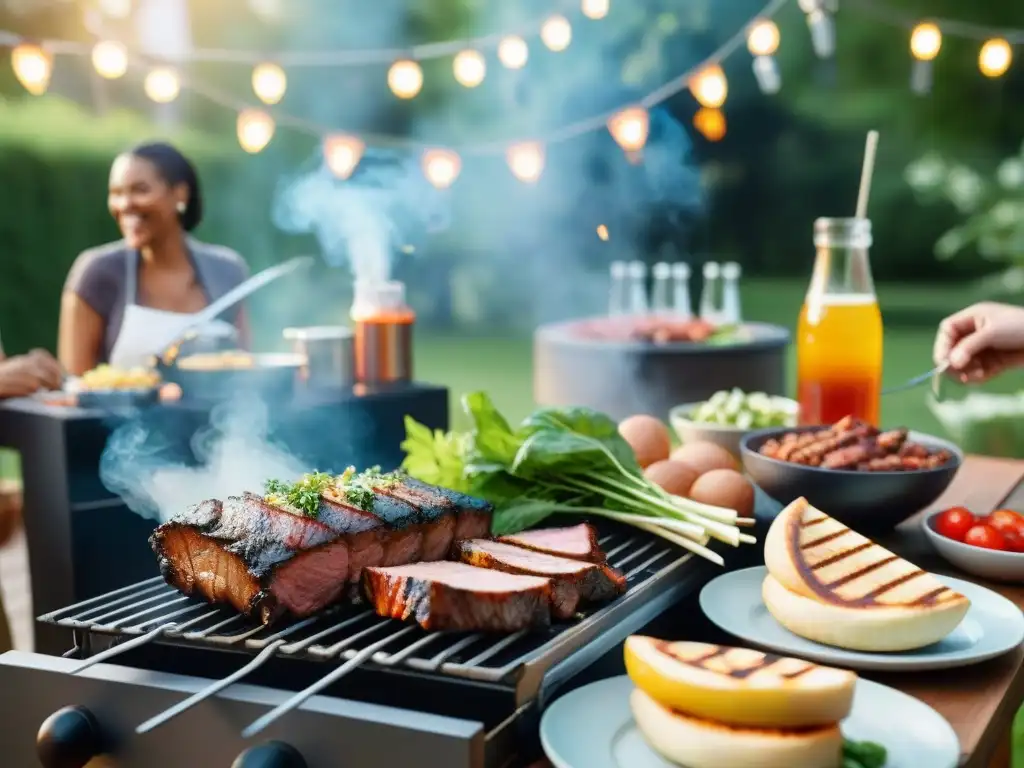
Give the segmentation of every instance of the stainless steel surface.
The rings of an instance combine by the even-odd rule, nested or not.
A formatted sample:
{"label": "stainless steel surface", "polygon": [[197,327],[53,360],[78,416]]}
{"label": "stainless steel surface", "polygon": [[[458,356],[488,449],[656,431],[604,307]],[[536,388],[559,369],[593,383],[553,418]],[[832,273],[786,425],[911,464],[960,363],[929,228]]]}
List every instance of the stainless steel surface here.
{"label": "stainless steel surface", "polygon": [[305,385],[312,389],[323,390],[351,388],[355,383],[354,335],[351,329],[343,326],[319,326],[321,327],[288,328],[283,331],[283,337],[292,344],[293,352],[303,357],[305,361],[302,371],[302,378]]}
{"label": "stainless steel surface", "polygon": [[884,388],[881,394],[886,395],[915,388],[926,383],[931,383],[933,392],[938,397],[938,378],[948,370],[950,363],[946,361],[929,371],[914,377],[901,384],[890,387]]}
{"label": "stainless steel surface", "polygon": [[355,361],[357,382],[365,384],[385,384],[399,382],[408,382],[412,380],[412,350],[413,322],[383,322],[355,321]]}

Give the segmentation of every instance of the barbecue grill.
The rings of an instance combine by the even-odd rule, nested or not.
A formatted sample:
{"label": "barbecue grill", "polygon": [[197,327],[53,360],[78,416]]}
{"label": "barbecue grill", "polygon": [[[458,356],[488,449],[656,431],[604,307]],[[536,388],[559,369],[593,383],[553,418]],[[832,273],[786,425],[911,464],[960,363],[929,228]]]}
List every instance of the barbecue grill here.
{"label": "barbecue grill", "polygon": [[259,627],[232,611],[187,598],[156,577],[39,617],[39,621],[71,630],[75,647],[61,658],[12,651],[0,657],[0,723],[0,750],[6,765],[80,768],[96,755],[111,754],[119,768],[182,768],[261,765],[265,768],[367,768],[427,766],[450,768],[512,768],[537,755],[537,717],[553,694],[569,686],[582,671],[709,578],[707,564],[646,533],[614,524],[599,526],[601,547],[627,579],[628,591],[613,602],[544,631],[499,635],[427,632],[416,626],[380,618],[364,606],[341,606],[309,618]]}

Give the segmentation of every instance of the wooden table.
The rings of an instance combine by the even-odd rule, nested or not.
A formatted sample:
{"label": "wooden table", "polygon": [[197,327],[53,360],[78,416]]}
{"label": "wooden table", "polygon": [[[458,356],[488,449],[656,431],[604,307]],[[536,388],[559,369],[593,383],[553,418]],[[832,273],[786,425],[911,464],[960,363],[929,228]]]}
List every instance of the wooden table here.
{"label": "wooden table", "polygon": [[[901,690],[929,704],[949,721],[958,736],[962,752],[960,768],[1010,768],[1013,717],[1024,703],[1024,646],[998,659],[961,669],[901,674],[863,673],[866,677]],[[930,509],[962,505],[981,515],[1003,506],[1024,511],[1024,462],[970,456],[947,491]],[[931,571],[981,583],[1008,598],[1024,610],[1024,587],[1003,585],[985,581],[956,571],[935,553],[920,528],[920,520],[926,511],[900,526],[894,534],[879,542],[917,564]],[[729,643],[731,638],[706,622],[694,597],[673,609],[687,618],[674,638]],[[551,768],[546,761],[529,768]]]}

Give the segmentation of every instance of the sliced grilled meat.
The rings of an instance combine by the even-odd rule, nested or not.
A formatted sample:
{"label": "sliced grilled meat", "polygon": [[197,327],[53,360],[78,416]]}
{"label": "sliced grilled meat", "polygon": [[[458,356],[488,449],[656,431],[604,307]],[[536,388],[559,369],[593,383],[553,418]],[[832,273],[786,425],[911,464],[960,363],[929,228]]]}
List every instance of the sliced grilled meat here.
{"label": "sliced grilled meat", "polygon": [[349,571],[348,545],[331,529],[317,520],[292,514],[267,504],[258,496],[247,494],[242,497],[230,497],[224,502],[208,501],[198,504],[179,517],[158,527],[150,540],[165,580],[186,594],[202,597],[211,603],[227,603],[242,613],[268,623],[285,610],[298,616],[306,616],[337,600],[341,594]]}
{"label": "sliced grilled meat", "polygon": [[550,578],[552,582],[553,615],[560,619],[567,619],[574,615],[581,604],[607,601],[624,592],[626,588],[625,578],[621,574],[604,564],[590,563],[533,551],[509,544],[485,539],[455,542],[454,551],[457,558],[470,565],[509,573]]}
{"label": "sliced grilled meat", "polygon": [[445,488],[433,486],[410,477],[406,476],[397,484],[381,491],[416,505],[423,505],[454,509],[456,517],[455,539],[467,539],[483,537],[489,535],[493,510],[493,505],[484,500]]}
{"label": "sliced grilled meat", "polygon": [[576,526],[560,528],[539,529],[522,532],[518,534],[498,537],[499,541],[546,554],[560,556],[583,561],[598,563],[604,562],[606,558],[599,546],[595,529],[589,523],[583,523]]}
{"label": "sliced grilled meat", "polygon": [[370,603],[381,617],[417,621],[425,630],[507,632],[546,627],[550,624],[551,604],[551,581],[546,578],[516,575],[478,568],[455,562],[430,562],[383,568],[366,568],[363,572],[363,585]]}

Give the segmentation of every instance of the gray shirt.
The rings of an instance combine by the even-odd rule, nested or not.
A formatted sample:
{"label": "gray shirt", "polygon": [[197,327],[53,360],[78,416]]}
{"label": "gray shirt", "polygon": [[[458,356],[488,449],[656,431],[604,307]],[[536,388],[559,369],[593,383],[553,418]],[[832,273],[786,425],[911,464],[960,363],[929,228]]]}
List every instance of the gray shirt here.
{"label": "gray shirt", "polygon": [[[100,363],[107,362],[120,331],[125,305],[138,303],[137,282],[140,255],[127,247],[122,240],[85,251],[77,257],[66,279],[64,290],[74,293],[104,319],[106,328],[100,352]],[[207,244],[188,238],[187,245],[197,279],[209,302],[216,300],[248,278],[249,271],[245,261],[234,251],[225,247]],[[226,320],[235,322],[238,308]]]}

